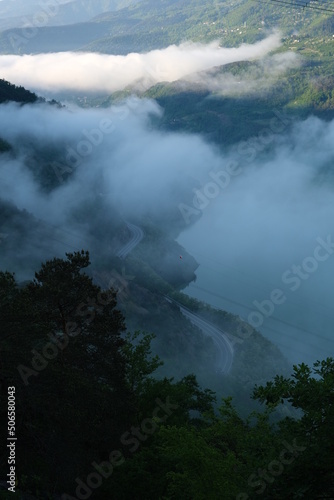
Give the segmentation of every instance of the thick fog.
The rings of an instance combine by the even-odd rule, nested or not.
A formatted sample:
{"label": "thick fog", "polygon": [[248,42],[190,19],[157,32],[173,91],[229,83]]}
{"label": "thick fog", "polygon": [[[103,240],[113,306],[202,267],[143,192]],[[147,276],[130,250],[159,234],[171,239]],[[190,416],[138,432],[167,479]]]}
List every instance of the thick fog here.
{"label": "thick fog", "polygon": [[[147,53],[131,53],[125,56],[90,53],[81,53],[65,52],[49,54],[25,55],[20,56],[12,55],[0,55],[0,73],[2,77],[32,90],[48,92],[77,91],[110,93],[131,86],[140,85],[140,89],[146,89],[158,82],[172,82],[188,76],[193,81],[193,74],[238,61],[253,60],[262,58],[271,51],[279,47],[281,43],[279,33],[275,32],[263,40],[253,44],[243,44],[237,48],[228,48],[220,47],[218,41],[207,45],[198,43],[187,42],[178,46],[173,45],[161,50],[154,50]],[[212,86],[215,79],[212,74],[208,81],[207,85]]]}
{"label": "thick fog", "polygon": [[[117,209],[121,218],[140,224],[141,217],[153,217],[163,230],[170,230],[166,220],[177,220],[183,228],[178,240],[200,263],[197,281],[189,286],[187,292],[227,311],[235,312],[279,345],[292,361],[310,361],[333,354],[332,327],[333,320],[331,287],[334,268],[333,229],[333,160],[334,122],[327,123],[315,118],[294,124],[278,110],[273,108],[270,126],[246,142],[234,145],[223,153],[197,135],[156,131],[150,117],[164,113],[155,102],[132,97],[123,104],[105,109],[59,108],[45,104],[24,105],[6,104],[0,106],[1,137],[13,145],[14,152],[0,155],[0,199],[12,201],[19,209],[25,209],[50,227],[50,241],[41,241],[40,246],[50,257],[86,247],[90,226],[100,224],[92,216],[98,204],[106,222]],[[72,55],[68,54],[69,74],[61,72],[54,59],[61,55],[7,59],[9,74],[3,74],[15,84],[34,82],[42,89],[64,89],[75,85]],[[177,67],[169,59],[171,70],[152,56],[152,71],[159,73],[158,79],[176,79],[191,71],[205,69],[205,51],[212,56],[207,68],[227,60],[228,48],[222,60],[217,46],[166,49],[168,55],[184,50]],[[82,70],[96,76],[87,80],[91,91],[119,87],[144,75],[147,69],[138,55],[140,72],[118,77],[117,86],[108,76],[91,69],[86,58]],[[32,150],[40,160],[55,188],[49,192],[40,186],[31,164]],[[252,47],[232,50],[230,60],[267,53],[270,44],[267,40]],[[50,74],[44,67],[45,81],[32,61],[37,62],[39,58],[49,57]],[[39,250],[29,245],[29,239],[18,249],[23,262],[26,255]],[[79,226],[76,222],[75,213],[87,210],[87,220]],[[282,66],[287,69],[293,59],[285,55],[281,56]],[[275,34],[271,39],[271,49],[278,44]],[[5,59],[1,56],[0,63],[3,72]],[[192,50],[189,65],[184,64]],[[77,78],[78,87],[85,79]],[[193,61],[202,60],[195,68]],[[92,62],[102,56],[93,55]]]}
{"label": "thick fog", "polygon": [[[90,195],[98,195],[127,216],[142,215],[151,209],[158,213],[171,208],[177,209],[177,204],[183,200],[181,193],[187,192],[190,180],[213,167],[217,169],[223,164],[214,149],[198,136],[164,133],[152,130],[149,117],[163,112],[154,101],[131,98],[123,105],[103,110],[61,109],[43,104],[20,106],[14,104],[0,105],[0,121],[7,124],[1,133],[2,137],[15,146],[19,154],[15,159],[10,156],[1,162],[1,179],[0,196],[14,200],[20,209],[25,208],[35,215],[56,223],[64,222],[71,206],[81,205]],[[25,165],[27,157],[31,152],[31,148],[58,148],[59,157],[47,167],[57,187],[52,193],[44,194]],[[67,182],[63,181],[71,174],[71,179]]]}
{"label": "thick fog", "polygon": [[270,91],[275,83],[290,69],[296,68],[303,63],[302,59],[294,52],[281,52],[283,53],[270,54],[258,60],[249,67],[242,68],[237,75],[233,74],[228,68],[222,67],[214,68],[209,71],[194,73],[185,76],[178,84],[183,88],[203,88],[214,92],[219,95],[239,97],[245,95],[249,96],[255,94],[263,96],[266,91]]}
{"label": "thick fog", "polygon": [[[197,282],[188,286],[187,293],[210,302],[220,308],[235,312],[278,344],[293,361],[312,360],[333,354],[334,346],[332,329],[334,316],[333,309],[332,277],[334,270],[334,207],[332,202],[334,193],[333,160],[334,122],[327,123],[311,117],[306,122],[294,124],[292,132],[271,135],[270,127],[258,136],[237,146],[234,151],[234,176],[227,181],[225,176],[208,177],[196,194],[193,203],[181,208],[188,227],[179,238],[179,242],[187,248],[201,264],[197,272]],[[290,121],[275,110],[273,114],[273,129],[284,129]],[[191,224],[200,209],[202,216],[195,224]],[[270,146],[268,153],[262,151]]]}
{"label": "thick fog", "polygon": [[[334,208],[332,203],[334,187],[332,166],[333,158],[334,122],[328,124],[314,118],[295,125],[290,135],[282,131],[288,122],[286,117],[273,114],[273,127],[275,134],[270,130],[222,155],[198,136],[156,132],[150,127],[149,114],[162,112],[154,102],[133,99],[123,106],[106,110],[67,110],[41,105],[29,106],[1,105],[0,120],[8,126],[1,132],[5,139],[18,147],[19,155],[1,159],[1,198],[14,201],[20,209],[26,209],[37,217],[71,232],[58,233],[64,247],[54,244],[57,253],[83,247],[84,229],[77,241],[73,231],[79,231],[72,222],[74,212],[95,200],[102,199],[106,210],[118,209],[124,218],[136,221],[150,211],[161,217],[169,210],[177,211],[185,229],[178,240],[200,263],[197,282],[190,285],[188,292],[226,310],[239,314],[276,342],[295,360],[318,357],[332,353],[332,277],[334,269],[333,230]],[[43,193],[26,166],[27,144],[48,146],[63,145],[62,160],[54,165],[53,173],[59,186],[50,194]],[[65,183],[62,178],[67,169],[72,172],[71,180]],[[269,147],[269,152],[259,151]]]}
{"label": "thick fog", "polygon": [[[0,106],[0,123],[7,123],[0,135],[13,146],[14,152],[0,155],[0,199],[13,202],[20,210],[26,210],[43,223],[47,234],[38,237],[33,224],[28,232],[31,236],[17,242],[17,228],[12,232],[8,226],[0,228],[0,233],[6,234],[6,243],[15,249],[16,261],[26,262],[24,269],[11,266],[11,254],[3,256],[4,246],[0,246],[1,266],[17,273],[18,279],[27,279],[34,274],[29,267],[32,257],[39,262],[54,256],[64,256],[65,252],[101,246],[98,240],[100,233],[104,238],[105,252],[115,255],[117,248],[112,240],[113,229],[117,221],[126,220],[138,224],[143,216],[157,223],[173,218],[179,219],[180,225],[184,225],[178,206],[185,198],[190,200],[192,196],[191,186],[194,181],[198,185],[212,167],[219,171],[222,161],[215,149],[198,136],[164,133],[152,130],[151,117],[163,112],[155,102],[131,98],[123,105],[106,109],[62,109],[45,104],[22,105],[10,104]],[[110,242],[104,236],[107,232],[111,233]],[[45,189],[51,184],[53,190]]]}

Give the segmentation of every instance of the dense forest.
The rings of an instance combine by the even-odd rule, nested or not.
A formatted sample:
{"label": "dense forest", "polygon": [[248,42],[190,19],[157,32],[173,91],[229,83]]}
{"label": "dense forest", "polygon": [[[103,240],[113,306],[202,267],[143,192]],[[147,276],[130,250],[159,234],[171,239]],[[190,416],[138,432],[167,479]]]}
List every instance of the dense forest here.
{"label": "dense forest", "polygon": [[[155,378],[154,373],[162,362],[151,351],[152,335],[140,331],[125,335],[125,319],[117,307],[117,298],[113,290],[102,291],[84,271],[90,264],[88,252],[83,251],[44,262],[33,281],[19,287],[13,275],[7,272],[0,273],[0,314],[2,326],[1,373],[1,421],[4,428],[6,420],[7,387],[15,387],[17,451],[17,491],[11,498],[49,499],[100,498],[134,499],[154,499],[244,499],[261,497],[266,499],[299,498],[319,499],[332,498],[334,493],[333,460],[333,404],[334,360],[329,358],[309,367],[304,364],[295,366],[290,377],[277,375],[271,382],[254,388],[252,397],[265,405],[265,410],[251,413],[245,420],[236,412],[231,397],[215,402],[215,394],[210,390],[201,388],[192,373],[177,381],[170,378]],[[6,468],[7,452],[5,446],[1,455],[1,470]],[[285,411],[279,417],[275,409],[283,404]],[[8,492],[2,492],[0,498],[8,498]]]}
{"label": "dense forest", "polygon": [[1,78],[0,83],[0,103],[4,103],[9,101],[21,103],[32,103],[36,102],[38,98],[36,94],[31,92],[23,87],[12,84]]}

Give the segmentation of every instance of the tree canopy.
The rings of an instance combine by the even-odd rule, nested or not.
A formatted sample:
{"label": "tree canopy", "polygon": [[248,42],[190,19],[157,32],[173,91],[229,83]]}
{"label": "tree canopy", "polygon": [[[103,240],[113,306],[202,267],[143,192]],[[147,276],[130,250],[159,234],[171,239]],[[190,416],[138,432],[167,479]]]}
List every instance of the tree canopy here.
{"label": "tree canopy", "polygon": [[[1,420],[6,428],[7,411],[6,407],[8,387],[16,388],[17,491],[12,498],[108,498],[145,500],[150,499],[239,499],[321,499],[334,497],[333,440],[334,359],[330,358],[317,362],[312,369],[304,364],[295,366],[291,378],[278,375],[265,385],[254,387],[253,398],[266,405],[263,412],[253,412],[246,420],[240,417],[229,396],[217,408],[214,392],[200,387],[194,375],[190,374],[177,381],[167,378],[156,378],[153,373],[162,363],[151,351],[152,334],[126,332],[125,319],[118,309],[115,289],[102,291],[84,271],[90,264],[89,253],[83,250],[44,262],[32,282],[19,285],[12,274],[0,271],[1,365]],[[5,445],[0,457],[1,479],[6,477],[7,453]],[[277,419],[276,408],[284,406],[285,417]],[[0,498],[6,498],[7,491],[0,491]]]}

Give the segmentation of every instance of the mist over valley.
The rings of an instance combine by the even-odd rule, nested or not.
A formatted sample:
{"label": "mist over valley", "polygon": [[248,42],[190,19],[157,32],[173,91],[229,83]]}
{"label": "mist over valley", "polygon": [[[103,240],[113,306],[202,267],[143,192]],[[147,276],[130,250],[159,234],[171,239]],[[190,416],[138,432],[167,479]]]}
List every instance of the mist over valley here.
{"label": "mist over valley", "polygon": [[[1,398],[17,395],[18,428],[26,454],[1,458],[0,494],[14,493],[16,498],[137,498],[242,499],[251,498],[331,498],[334,486],[332,468],[333,314],[334,233],[333,176],[334,110],[332,50],[334,5],[281,5],[247,0],[219,2],[130,0],[25,2],[0,0],[0,316],[2,323],[0,367]],[[282,457],[282,442],[295,459],[287,465]],[[8,482],[2,481],[8,465],[13,465]],[[314,460],[321,448],[324,459]],[[8,433],[15,427],[11,416]]]}

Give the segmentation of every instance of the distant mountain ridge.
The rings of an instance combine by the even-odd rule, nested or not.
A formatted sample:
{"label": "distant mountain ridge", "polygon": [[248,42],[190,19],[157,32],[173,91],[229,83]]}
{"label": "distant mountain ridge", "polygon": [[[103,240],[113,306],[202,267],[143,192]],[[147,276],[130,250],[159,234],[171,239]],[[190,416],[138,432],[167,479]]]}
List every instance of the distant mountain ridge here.
{"label": "distant mountain ridge", "polygon": [[34,19],[41,19],[41,26],[58,26],[67,25],[75,23],[85,22],[102,13],[118,10],[136,4],[142,0],[54,0],[50,2],[45,2],[45,7],[42,1],[34,1],[27,3],[26,0],[16,0],[15,3],[9,2],[4,5],[0,1],[0,30],[4,30],[24,27],[26,25],[34,25]]}
{"label": "distant mountain ridge", "polygon": [[243,43],[253,43],[263,38],[269,30],[279,28],[288,43],[290,50],[302,51],[309,57],[332,55],[334,15],[300,7],[289,9],[276,3],[265,4],[251,0],[226,1],[208,0],[204,3],[199,0],[159,0],[72,0],[60,7],[57,15],[51,17],[39,27],[35,23],[33,33],[28,34],[24,29],[11,27],[7,30],[1,23],[1,6],[0,10],[0,54],[29,54],[66,51],[87,51],[121,55],[133,52],[144,52],[190,41],[206,43],[218,39],[223,47],[236,47]]}
{"label": "distant mountain ridge", "polygon": [[[185,0],[179,3],[172,0],[163,0],[159,3],[155,0],[113,0],[114,7],[117,1],[118,8],[113,8],[109,0],[109,8],[99,9],[88,9],[90,16],[83,18],[80,12],[73,18],[72,23],[61,26],[57,25],[56,18],[50,18],[50,22],[34,29],[34,36],[27,36],[24,29],[18,28],[6,30],[2,27],[0,35],[0,53],[7,54],[18,54],[77,50],[101,52],[115,54],[126,54],[133,51],[138,52],[160,48],[189,39],[206,41],[208,28],[203,29],[203,23],[219,16],[227,14],[230,8],[229,1],[217,11],[216,0],[210,0],[204,4],[198,0]],[[92,0],[76,0],[67,4],[73,8],[81,4],[91,4]],[[217,34],[209,22],[209,34],[212,38],[217,38]],[[23,38],[22,43],[13,43],[14,38],[19,39]]]}

